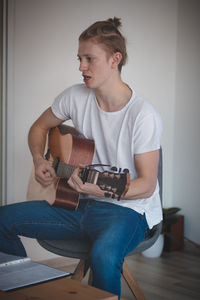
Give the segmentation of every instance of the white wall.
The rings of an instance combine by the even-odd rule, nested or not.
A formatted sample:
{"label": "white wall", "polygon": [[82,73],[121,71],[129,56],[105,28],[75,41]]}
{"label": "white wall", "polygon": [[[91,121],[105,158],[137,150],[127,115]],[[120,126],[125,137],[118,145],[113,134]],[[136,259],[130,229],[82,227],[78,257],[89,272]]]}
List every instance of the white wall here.
{"label": "white wall", "polygon": [[200,136],[199,132],[200,126],[200,42],[200,0],[194,0],[189,1],[182,0],[178,12],[178,30],[177,53],[176,94],[175,106],[174,139],[173,148],[174,146],[173,191],[174,202],[178,206],[182,208],[182,212],[185,217],[185,236],[192,240],[200,243],[199,223],[200,207],[200,177],[199,173],[200,167]]}
{"label": "white wall", "polygon": [[[13,151],[9,152],[11,164],[8,169],[8,175],[13,176],[13,183],[8,192],[9,197],[8,202],[25,201],[26,188],[31,167],[32,161],[27,145],[27,133],[32,123],[41,112],[51,104],[55,96],[67,86],[81,81],[81,75],[78,70],[77,53],[77,40],[80,33],[89,25],[95,21],[115,16],[121,17],[123,25],[123,33],[127,36],[129,60],[122,73],[124,80],[133,85],[135,89],[141,92],[154,103],[161,115],[164,129],[162,143],[164,151],[164,206],[178,205],[182,207],[182,203],[174,196],[178,194],[174,172],[174,154],[176,141],[181,133],[181,129],[174,131],[177,126],[177,113],[180,121],[185,122],[183,117],[177,110],[181,96],[182,78],[179,83],[179,89],[176,89],[176,82],[179,78],[179,70],[182,65],[181,60],[175,61],[179,56],[177,48],[177,33],[178,11],[177,0],[100,0],[86,0],[82,1],[74,0],[34,0],[10,0],[11,6],[10,33],[14,35],[9,44],[10,61],[14,62],[9,67],[10,76],[9,85],[10,95],[7,102],[12,108],[13,116],[11,120],[8,139]],[[26,240],[26,246],[31,257],[42,258],[42,254],[36,244]],[[188,210],[184,209],[187,214],[186,232],[191,233],[190,238],[194,237],[197,241],[198,237],[192,235],[193,221]],[[179,21],[178,32],[183,38],[178,37],[178,47],[183,43],[184,29]],[[195,210],[190,201],[190,206]],[[178,92],[180,97],[177,101]],[[181,159],[179,165],[183,164]]]}

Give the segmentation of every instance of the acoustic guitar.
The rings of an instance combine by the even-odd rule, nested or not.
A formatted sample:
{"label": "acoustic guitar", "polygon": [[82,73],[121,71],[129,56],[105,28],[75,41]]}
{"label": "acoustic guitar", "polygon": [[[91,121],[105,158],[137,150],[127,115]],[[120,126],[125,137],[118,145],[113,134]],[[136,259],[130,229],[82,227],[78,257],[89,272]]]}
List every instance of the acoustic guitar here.
{"label": "acoustic guitar", "polygon": [[128,189],[130,181],[129,171],[125,168],[122,173],[120,169],[117,173],[117,168],[111,167],[108,171],[100,172],[94,168],[98,166],[107,166],[105,165],[92,165],[93,155],[94,157],[95,146],[94,141],[85,138],[78,133],[73,127],[64,124],[51,129],[48,135],[48,149],[45,156],[47,160],[53,161],[52,165],[55,170],[57,176],[55,181],[49,187],[44,187],[34,179],[34,167],[32,170],[27,191],[27,200],[46,200],[51,205],[68,209],[74,210],[78,207],[80,195],[68,185],[67,181],[75,170],[80,164],[86,166],[80,170],[79,176],[85,184],[87,182],[97,184],[101,189],[105,191],[105,197],[109,197],[119,199],[125,195]]}

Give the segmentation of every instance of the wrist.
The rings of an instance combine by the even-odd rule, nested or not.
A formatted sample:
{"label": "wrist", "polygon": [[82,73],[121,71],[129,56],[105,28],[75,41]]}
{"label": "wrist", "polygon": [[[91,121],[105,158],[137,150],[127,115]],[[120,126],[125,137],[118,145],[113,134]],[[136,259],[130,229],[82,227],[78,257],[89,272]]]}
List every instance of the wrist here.
{"label": "wrist", "polygon": [[33,157],[33,161],[34,165],[37,165],[43,162],[44,161],[44,157],[40,154],[35,155]]}

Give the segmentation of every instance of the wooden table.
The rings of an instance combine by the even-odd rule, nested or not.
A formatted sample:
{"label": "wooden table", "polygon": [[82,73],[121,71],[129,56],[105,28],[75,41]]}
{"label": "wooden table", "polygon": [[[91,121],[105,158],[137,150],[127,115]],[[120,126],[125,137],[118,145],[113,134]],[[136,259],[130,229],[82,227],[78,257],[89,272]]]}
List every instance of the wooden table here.
{"label": "wooden table", "polygon": [[117,300],[118,298],[117,296],[101,290],[82,283],[76,280],[73,280],[69,278],[63,278],[61,279],[54,280],[44,283],[43,283],[28,287],[19,289],[15,291],[5,292],[0,291],[0,300],[41,300],[45,299],[46,300]]}

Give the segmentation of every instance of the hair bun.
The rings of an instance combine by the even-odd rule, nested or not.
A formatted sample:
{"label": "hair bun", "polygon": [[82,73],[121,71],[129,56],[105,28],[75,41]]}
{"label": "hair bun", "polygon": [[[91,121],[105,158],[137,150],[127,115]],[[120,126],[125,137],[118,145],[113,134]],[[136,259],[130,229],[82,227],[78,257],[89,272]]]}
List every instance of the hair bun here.
{"label": "hair bun", "polygon": [[121,23],[121,19],[116,17],[112,18],[109,18],[107,21],[111,23],[112,23],[112,26],[113,24],[116,28],[120,28],[122,24]]}

